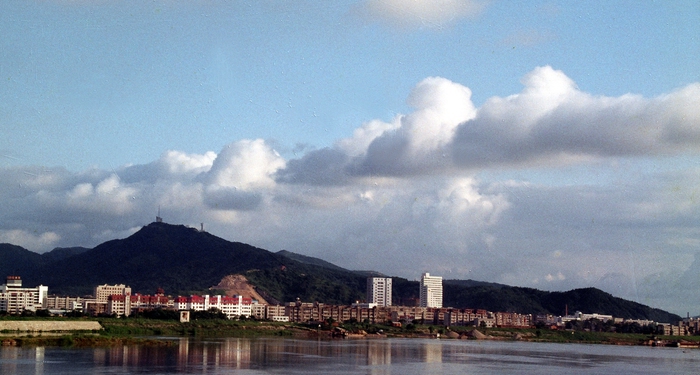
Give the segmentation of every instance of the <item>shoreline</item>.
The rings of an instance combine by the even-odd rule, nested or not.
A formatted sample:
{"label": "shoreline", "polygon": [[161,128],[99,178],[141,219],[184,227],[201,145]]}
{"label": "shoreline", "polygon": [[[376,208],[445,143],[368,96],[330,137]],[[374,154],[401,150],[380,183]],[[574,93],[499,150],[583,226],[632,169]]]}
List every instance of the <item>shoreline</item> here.
{"label": "shoreline", "polygon": [[[169,320],[117,318],[83,319],[69,320],[79,322],[98,322],[102,329],[98,330],[64,331],[0,331],[0,346],[54,346],[95,347],[129,345],[161,346],[168,345],[177,345],[173,341],[159,338],[188,337],[214,338],[221,337],[278,337],[320,339],[357,339],[410,338],[427,338],[451,340],[482,340],[594,344],[605,345],[657,346],[692,348],[700,348],[700,336],[654,336],[646,334],[552,330],[531,328],[477,328],[469,326],[457,326],[449,327],[421,325],[409,329],[393,327],[381,324],[369,324],[363,323],[326,325],[285,323],[264,321],[202,320],[184,323]],[[37,322],[30,319],[23,322]]]}

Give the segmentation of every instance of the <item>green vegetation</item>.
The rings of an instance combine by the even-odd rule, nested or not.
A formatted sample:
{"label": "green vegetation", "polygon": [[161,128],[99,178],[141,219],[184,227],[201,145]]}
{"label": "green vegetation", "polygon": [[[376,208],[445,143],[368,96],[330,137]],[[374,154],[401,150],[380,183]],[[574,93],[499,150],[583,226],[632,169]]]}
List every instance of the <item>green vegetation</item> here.
{"label": "green vegetation", "polygon": [[44,335],[16,337],[12,339],[12,345],[21,346],[50,346],[73,347],[99,347],[110,346],[133,345],[162,346],[168,346],[173,345],[172,341],[156,339],[139,338],[123,336],[124,337],[112,337],[100,335],[78,334],[67,334],[60,336],[42,336]]}
{"label": "green vegetation", "polygon": [[[551,330],[543,328],[491,328],[468,326],[444,326],[425,324],[415,321],[397,326],[390,324],[372,324],[367,320],[360,322],[353,320],[345,322],[336,322],[330,319],[320,324],[296,324],[264,321],[220,319],[214,313],[184,324],[174,319],[134,317],[122,318],[98,318],[97,321],[103,326],[103,331],[55,335],[48,333],[34,333],[26,336],[16,332],[3,332],[3,345],[58,346],[76,346],[163,345],[175,345],[174,341],[166,338],[158,339],[153,336],[170,337],[271,337],[277,336],[288,337],[312,337],[330,338],[337,332],[378,337],[435,337],[439,334],[443,338],[510,340],[541,342],[607,344],[616,345],[647,345],[660,342],[662,345],[681,342],[690,346],[700,346],[700,336],[659,336],[643,333],[605,332],[585,330]],[[2,319],[29,320],[21,317],[6,317]],[[46,318],[42,319],[81,320],[86,319]],[[473,330],[478,330],[479,334],[473,334]]]}
{"label": "green vegetation", "polygon": [[[241,337],[290,336],[297,335],[309,330],[302,326],[287,323],[247,320],[236,320],[220,319],[213,314],[200,319],[194,319],[188,323],[184,323],[171,319],[134,317],[124,318],[99,318],[95,319],[102,325],[103,330],[98,332],[79,332],[57,335],[50,333],[39,332],[26,335],[19,332],[2,332],[4,336],[0,341],[8,340],[12,341],[11,345],[52,346],[102,346],[125,345],[171,345],[170,340],[148,338],[154,336],[177,337]],[[8,317],[4,319],[23,320],[27,319],[13,317]],[[49,319],[73,320],[77,319],[55,318]]]}
{"label": "green vegetation", "polygon": [[272,297],[272,301],[280,302],[293,301],[298,298],[304,301],[316,301],[331,304],[336,304],[340,305],[353,303],[359,300],[364,300],[365,296],[363,292],[366,286],[366,278],[347,271],[340,271],[304,264],[281,268],[256,270],[249,271],[245,273],[246,278],[252,283],[265,298]]}
{"label": "green vegetation", "polygon": [[212,315],[201,315],[198,319],[194,313],[192,319],[189,323],[181,323],[175,320],[168,320],[141,318],[99,318],[98,320],[105,330],[100,335],[113,337],[134,336],[193,336],[216,337],[246,337],[269,336],[288,336],[293,334],[295,326],[288,323],[248,320],[234,320],[222,319]]}

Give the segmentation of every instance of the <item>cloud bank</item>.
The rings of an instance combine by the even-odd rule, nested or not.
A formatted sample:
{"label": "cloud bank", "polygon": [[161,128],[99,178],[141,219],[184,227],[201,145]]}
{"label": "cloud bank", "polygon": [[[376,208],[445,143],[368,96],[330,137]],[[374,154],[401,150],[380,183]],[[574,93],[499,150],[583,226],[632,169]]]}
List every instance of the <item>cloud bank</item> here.
{"label": "cloud bank", "polygon": [[408,102],[415,110],[412,114],[398,116],[392,123],[369,122],[355,132],[352,138],[339,141],[334,147],[313,152],[298,160],[291,161],[286,169],[280,172],[279,179],[285,182],[316,184],[341,183],[349,179],[371,176],[405,176],[449,173],[453,171],[476,171],[487,168],[510,168],[558,166],[610,157],[670,155],[688,151],[697,151],[700,144],[700,112],[697,108],[700,101],[700,84],[692,84],[671,93],[650,99],[630,94],[619,97],[594,96],[579,90],[573,81],[562,72],[547,66],[537,68],[523,78],[523,91],[505,98],[493,97],[476,110],[470,99],[471,93],[468,88],[441,78],[429,78],[419,83],[409,97]]}
{"label": "cloud bank", "polygon": [[[165,151],[158,160],[142,165],[127,165],[111,170],[91,169],[77,173],[52,167],[16,167],[0,169],[0,198],[5,203],[0,215],[0,240],[42,252],[57,246],[93,246],[107,240],[127,236],[154,219],[159,207],[166,222],[199,225],[219,236],[273,250],[285,249],[322,258],[351,269],[371,269],[412,279],[427,271],[448,278],[468,278],[555,290],[594,285],[619,296],[679,312],[700,310],[699,304],[681,296],[700,281],[691,271],[700,241],[698,193],[697,153],[700,142],[700,84],[695,83],[652,99],[630,94],[617,97],[596,96],[582,91],[562,72],[547,66],[534,69],[522,79],[523,90],[507,97],[493,97],[477,108],[471,100],[471,89],[441,77],[429,77],[418,83],[406,100],[413,110],[387,121],[375,119],[360,125],[349,137],[295,159],[286,160],[262,139],[233,141],[217,153],[190,154],[175,150]],[[684,161],[678,167],[664,170],[644,167],[655,161]],[[529,180],[538,173],[549,177]]]}

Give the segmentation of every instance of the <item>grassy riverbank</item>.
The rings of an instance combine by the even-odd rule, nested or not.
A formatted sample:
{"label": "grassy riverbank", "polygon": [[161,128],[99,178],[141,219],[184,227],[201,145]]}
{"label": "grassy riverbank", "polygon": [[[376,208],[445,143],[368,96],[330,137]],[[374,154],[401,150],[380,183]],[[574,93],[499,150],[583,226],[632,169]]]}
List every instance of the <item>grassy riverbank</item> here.
{"label": "grassy riverbank", "polygon": [[146,336],[194,336],[217,337],[246,337],[269,336],[291,336],[305,329],[292,324],[263,321],[243,321],[219,319],[213,319],[197,320],[185,323],[168,320],[162,320],[139,318],[118,319],[114,318],[97,319],[104,328],[102,334],[110,336],[129,336],[133,335]]}
{"label": "grassy riverbank", "polygon": [[[0,343],[5,346],[102,346],[125,345],[168,345],[167,341],[144,337],[160,336],[181,337],[252,337],[275,336],[289,337],[303,335],[311,329],[287,323],[210,319],[198,320],[187,323],[181,323],[177,321],[141,318],[97,318],[88,320],[98,321],[103,328],[98,331],[63,332],[30,332],[4,331],[0,332]],[[41,320],[59,319],[63,321],[68,320],[83,321],[87,318],[46,318]],[[29,320],[24,317],[18,320]]]}
{"label": "grassy riverbank", "polygon": [[[248,320],[204,319],[183,323],[178,321],[142,318],[75,318],[76,321],[95,320],[104,328],[100,331],[86,332],[0,332],[0,339],[3,345],[60,346],[107,346],[130,345],[172,345],[172,341],[151,338],[155,336],[174,337],[295,337],[330,338],[336,325],[312,325]],[[365,333],[369,337],[389,337],[459,339],[510,340],[540,342],[602,344],[619,345],[649,345],[653,342],[661,344],[681,343],[687,346],[700,345],[700,336],[686,336],[682,337],[664,336],[654,337],[644,334],[574,331],[540,329],[490,328],[482,328],[473,333],[474,327],[449,327],[410,324],[404,327],[395,327],[379,324],[354,323],[338,325],[349,333],[355,333],[354,337],[361,337]],[[44,318],[48,320],[57,318]]]}

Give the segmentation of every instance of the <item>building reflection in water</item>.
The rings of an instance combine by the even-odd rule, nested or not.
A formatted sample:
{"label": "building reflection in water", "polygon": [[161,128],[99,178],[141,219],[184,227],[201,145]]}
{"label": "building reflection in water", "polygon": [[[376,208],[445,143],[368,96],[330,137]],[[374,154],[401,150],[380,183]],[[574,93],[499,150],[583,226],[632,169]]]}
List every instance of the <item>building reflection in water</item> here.
{"label": "building reflection in water", "polygon": [[20,352],[19,348],[15,347],[9,347],[0,349],[0,373],[5,374],[13,374],[18,373],[17,368],[19,357]]}
{"label": "building reflection in water", "polygon": [[[368,339],[325,340],[221,338],[215,339],[185,338],[172,338],[171,345],[98,347],[75,350],[69,353],[92,362],[93,369],[110,368],[126,373],[138,368],[157,369],[161,372],[194,373],[226,373],[230,370],[247,369],[284,368],[290,366],[312,367],[316,371],[338,372],[340,366],[351,368],[366,368],[368,374],[379,375],[391,374],[392,361],[399,363],[409,362],[438,363],[458,353],[451,353],[450,345],[445,345],[439,340],[425,340],[420,343],[414,340]],[[38,375],[52,372],[53,360],[46,361],[46,353],[43,347],[29,348],[7,347],[0,350],[0,374],[31,373]],[[72,361],[77,367],[79,362],[85,363],[81,361]]]}
{"label": "building reflection in water", "polygon": [[443,346],[441,340],[433,340],[427,342],[422,347],[424,351],[422,358],[423,358],[423,362],[428,363],[442,363],[442,354]]}
{"label": "building reflection in water", "polygon": [[181,338],[179,341],[176,361],[178,369],[182,371],[186,369],[190,372],[200,368],[204,374],[210,370],[219,368],[244,369],[250,368],[251,358],[251,341],[247,339],[233,338],[208,342],[192,340],[187,338]]}
{"label": "building reflection in water", "polygon": [[30,368],[33,367],[34,369],[33,373],[37,375],[44,374],[44,363],[45,347],[40,347],[32,348],[28,350],[18,347],[2,347],[0,350],[0,374],[32,374]]}

